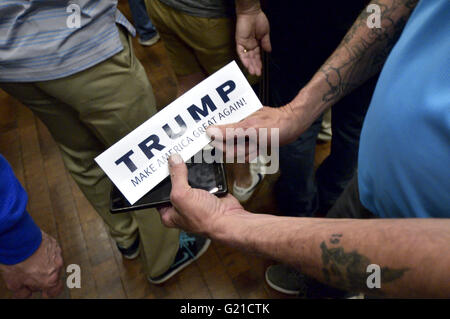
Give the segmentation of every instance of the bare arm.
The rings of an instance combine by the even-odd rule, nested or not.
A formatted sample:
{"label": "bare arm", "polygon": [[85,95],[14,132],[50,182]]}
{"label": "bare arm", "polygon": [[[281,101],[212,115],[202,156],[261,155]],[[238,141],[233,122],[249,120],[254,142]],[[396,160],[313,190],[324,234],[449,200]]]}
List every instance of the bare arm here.
{"label": "bare arm", "polygon": [[[450,278],[448,274],[450,267],[450,220],[424,219],[382,219],[366,220],[334,219],[290,218],[255,214],[243,213],[223,218],[215,229],[209,235],[227,244],[272,258],[291,265],[322,282],[352,292],[359,292],[392,297],[450,297]],[[368,289],[367,280],[372,271],[367,272],[367,267],[372,264],[380,265],[380,288]]]}
{"label": "bare arm", "polygon": [[[283,107],[277,108],[265,107],[240,122],[228,125],[218,126],[222,134],[216,137],[213,130],[208,130],[208,134],[217,139],[215,146],[219,147],[222,142],[228,128],[280,128],[280,146],[296,140],[323,112],[363,83],[369,78],[380,71],[392,48],[398,39],[408,19],[418,0],[374,0],[370,3],[381,7],[381,28],[369,28],[367,24],[368,13],[364,10],[357,19],[338,47],[308,83],[291,102]],[[259,58],[259,48],[257,48],[258,55],[248,55]],[[244,54],[240,53],[241,61]],[[259,65],[253,60],[253,65]]]}
{"label": "bare arm", "polygon": [[[160,210],[163,223],[169,227],[178,227],[190,232],[200,233],[235,247],[272,258],[299,268],[302,272],[330,285],[356,292],[365,292],[393,297],[450,297],[450,277],[448,273],[450,266],[450,219],[384,219],[362,220],[276,217],[271,215],[253,214],[245,211],[236,199],[229,195],[220,199],[202,190],[191,188],[187,181],[187,167],[178,156],[172,156],[169,161],[172,183],[171,201],[174,207],[167,207]],[[366,283],[369,274],[366,267],[371,264],[379,265],[381,269],[381,288],[369,290]]]}
{"label": "bare arm", "polygon": [[411,13],[419,0],[373,0],[370,4],[378,5],[381,10],[381,28],[371,28],[366,24],[370,13],[365,10],[361,13],[338,47],[313,77],[310,81],[287,106],[303,120],[307,118],[310,125],[323,111],[334,104],[381,70],[391,50],[397,41]]}

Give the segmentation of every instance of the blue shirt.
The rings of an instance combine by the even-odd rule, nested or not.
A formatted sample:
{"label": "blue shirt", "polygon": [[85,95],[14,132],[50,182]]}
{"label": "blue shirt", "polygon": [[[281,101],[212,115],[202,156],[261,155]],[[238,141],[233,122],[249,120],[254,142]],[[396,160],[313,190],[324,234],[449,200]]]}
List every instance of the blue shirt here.
{"label": "blue shirt", "polygon": [[[133,27],[117,9],[117,0],[79,0],[75,1],[61,0],[0,0],[0,82],[30,82],[50,80],[65,77],[79,72],[97,64],[109,58],[123,49],[116,24],[120,23],[124,26],[134,35],[135,31]],[[80,18],[78,23],[76,17]]]}
{"label": "blue shirt", "polygon": [[27,194],[17,180],[10,166],[3,156],[0,155],[0,264],[16,264],[30,257],[39,247],[42,239],[41,231],[36,225],[26,210],[27,198]]}
{"label": "blue shirt", "polygon": [[381,217],[450,217],[450,0],[421,0],[410,18],[400,38],[387,60],[383,69],[364,123],[360,141],[358,179],[361,203],[368,209]]}

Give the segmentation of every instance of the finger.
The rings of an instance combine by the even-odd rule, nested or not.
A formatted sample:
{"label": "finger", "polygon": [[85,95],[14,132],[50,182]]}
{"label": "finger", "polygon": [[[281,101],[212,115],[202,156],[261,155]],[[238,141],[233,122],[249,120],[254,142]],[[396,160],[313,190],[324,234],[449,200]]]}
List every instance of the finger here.
{"label": "finger", "polygon": [[14,291],[13,292],[13,297],[19,299],[21,299],[30,298],[32,294],[32,291],[26,287],[22,287]]}
{"label": "finger", "polygon": [[63,282],[62,280],[59,280],[57,284],[54,286],[50,288],[46,289],[42,291],[42,297],[45,298],[52,298],[57,296],[60,295],[63,290],[64,287]]}
{"label": "finger", "polygon": [[161,214],[161,212],[166,210],[170,208],[171,207],[173,206],[169,204],[162,204],[156,207],[156,208]]}
{"label": "finger", "polygon": [[60,268],[58,268],[51,272],[48,276],[46,282],[41,284],[41,287],[44,288],[49,288],[54,286],[59,282],[60,278]]}
{"label": "finger", "polygon": [[272,50],[270,38],[270,34],[268,32],[261,40],[261,47],[262,47],[264,51],[269,52],[273,51]]}
{"label": "finger", "polygon": [[245,48],[241,45],[239,43],[236,47],[236,50],[239,57],[242,63],[246,69],[250,72],[249,68],[250,66],[247,53]]}
{"label": "finger", "polygon": [[261,59],[260,52],[260,48],[258,47],[252,51],[252,63],[253,67],[254,75],[259,76],[261,75],[262,64]]}
{"label": "finger", "polygon": [[236,129],[241,128],[245,129],[247,127],[246,123],[248,118],[252,117],[251,116],[247,118],[240,121],[236,123],[228,124],[213,126],[209,126],[206,130],[207,135],[211,138],[212,138],[213,142],[222,142],[227,140],[227,137],[229,137],[231,132],[232,133],[240,133],[240,131],[235,131]]}
{"label": "finger", "polygon": [[172,186],[171,195],[171,200],[172,198],[178,203],[178,198],[183,196],[186,191],[190,189],[188,182],[188,170],[186,165],[183,160],[179,154],[175,154],[169,157],[169,167]]}
{"label": "finger", "polygon": [[162,223],[167,227],[172,228],[176,227],[178,225],[175,225],[174,221],[174,217],[177,213],[174,207],[172,206],[168,207],[166,207],[159,210],[160,215]]}

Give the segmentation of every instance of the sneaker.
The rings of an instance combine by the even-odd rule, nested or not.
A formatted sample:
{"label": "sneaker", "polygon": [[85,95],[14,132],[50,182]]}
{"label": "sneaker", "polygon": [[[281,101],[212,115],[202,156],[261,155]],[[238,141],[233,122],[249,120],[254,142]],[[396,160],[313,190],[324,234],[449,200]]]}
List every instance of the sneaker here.
{"label": "sneaker", "polygon": [[241,187],[236,184],[236,182],[233,183],[233,190],[232,192],[235,198],[239,200],[239,202],[244,203],[250,198],[256,189],[258,185],[263,181],[264,175],[251,169],[250,168],[250,173],[252,178],[252,182],[250,186],[246,188],[245,187]]}
{"label": "sneaker", "polygon": [[347,292],[321,283],[311,277],[304,275],[294,268],[281,264],[269,266],[266,271],[265,276],[267,284],[273,289],[285,294],[296,295],[301,298],[310,299],[332,298],[337,299],[348,298],[355,295]]}
{"label": "sneaker", "polygon": [[140,242],[139,235],[138,235],[132,245],[127,248],[123,248],[116,244],[118,249],[121,253],[124,258],[130,260],[134,259],[138,257],[140,253]]}
{"label": "sneaker", "polygon": [[151,46],[155,44],[159,41],[160,37],[159,33],[155,33],[157,34],[151,38],[147,40],[143,40],[140,38],[139,37],[138,41],[142,46]]}
{"label": "sneaker", "polygon": [[321,124],[321,128],[320,130],[317,138],[319,142],[323,142],[324,143],[331,141],[332,137],[332,131],[331,114],[331,110],[329,110],[324,113],[323,119]]}
{"label": "sneaker", "polygon": [[290,295],[298,295],[304,285],[303,275],[295,269],[285,265],[281,264],[275,264],[277,265],[272,265],[267,268],[265,274],[265,278],[268,285],[275,290],[282,293]]}
{"label": "sneaker", "polygon": [[173,263],[167,271],[161,275],[154,278],[148,277],[149,282],[153,284],[160,284],[166,281],[185,268],[197,259],[206,252],[212,240],[199,236],[193,235],[191,236],[184,232],[181,232],[179,241],[180,245],[174,261]]}

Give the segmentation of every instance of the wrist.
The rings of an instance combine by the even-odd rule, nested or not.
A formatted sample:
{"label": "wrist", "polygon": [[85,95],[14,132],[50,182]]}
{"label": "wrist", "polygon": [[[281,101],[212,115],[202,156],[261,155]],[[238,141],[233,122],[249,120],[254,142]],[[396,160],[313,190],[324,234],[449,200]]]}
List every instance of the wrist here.
{"label": "wrist", "polygon": [[218,218],[215,218],[208,228],[206,232],[208,237],[221,242],[229,244],[235,242],[237,234],[241,231],[238,229],[242,227],[242,221],[246,219],[249,216],[253,214],[246,211],[242,208],[243,209],[237,209],[222,215]]}
{"label": "wrist", "polygon": [[302,88],[296,97],[290,102],[284,106],[295,118],[298,118],[311,124],[316,119],[328,108],[333,104],[323,99],[323,81],[317,77],[314,77],[306,86]]}
{"label": "wrist", "polygon": [[239,15],[252,15],[261,12],[260,0],[236,0],[236,14]]}

